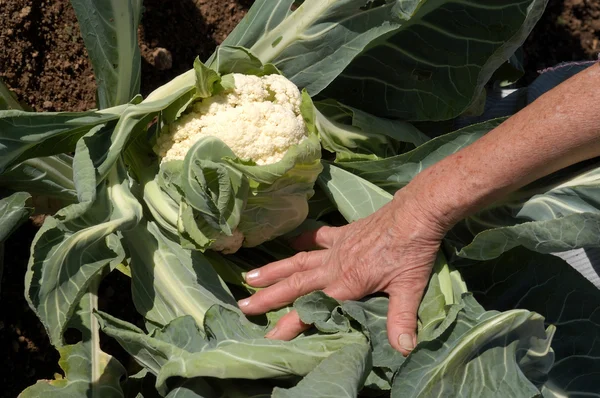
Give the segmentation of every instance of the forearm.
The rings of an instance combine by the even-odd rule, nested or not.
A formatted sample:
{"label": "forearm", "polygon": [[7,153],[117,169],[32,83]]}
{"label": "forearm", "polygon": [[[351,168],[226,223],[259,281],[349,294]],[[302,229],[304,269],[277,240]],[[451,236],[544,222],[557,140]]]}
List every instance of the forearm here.
{"label": "forearm", "polygon": [[600,155],[600,64],[597,63],[545,94],[473,144],[439,162],[422,172],[408,185],[402,191],[419,201],[417,205],[440,223],[442,229],[448,229],[457,222],[507,194],[537,179],[568,166]]}

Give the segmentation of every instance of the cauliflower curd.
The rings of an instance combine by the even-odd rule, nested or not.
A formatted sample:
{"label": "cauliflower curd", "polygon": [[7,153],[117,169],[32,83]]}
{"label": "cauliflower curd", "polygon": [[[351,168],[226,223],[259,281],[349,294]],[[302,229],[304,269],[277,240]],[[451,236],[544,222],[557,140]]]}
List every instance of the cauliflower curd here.
{"label": "cauliflower curd", "polygon": [[300,143],[307,135],[307,129],[300,111],[301,93],[295,85],[284,77],[279,75],[269,75],[261,77],[251,75],[233,74],[235,87],[207,98],[193,105],[191,112],[185,114],[169,126],[169,131],[159,136],[154,150],[162,158],[162,162],[173,160],[183,160],[187,152],[200,138],[208,136],[218,137],[240,158],[246,160],[251,159],[259,165],[271,164],[281,160],[289,148]]}

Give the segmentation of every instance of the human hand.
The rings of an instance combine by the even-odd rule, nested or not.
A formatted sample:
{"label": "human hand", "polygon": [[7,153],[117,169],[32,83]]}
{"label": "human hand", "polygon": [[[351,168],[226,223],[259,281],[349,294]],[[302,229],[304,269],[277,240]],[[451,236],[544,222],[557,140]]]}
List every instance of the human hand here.
{"label": "human hand", "polygon": [[[246,282],[253,287],[267,287],[238,303],[246,315],[257,315],[290,304],[297,298],[316,290],[322,290],[330,296],[339,300],[356,300],[377,292],[386,292],[390,297],[387,325],[388,336],[391,345],[406,356],[416,344],[417,311],[431,272],[444,230],[416,204],[400,190],[391,202],[370,216],[343,227],[324,227],[301,236],[293,243],[296,250],[305,250],[319,247],[323,249],[310,252],[301,252],[292,257],[266,265],[246,274]],[[271,339],[290,340],[310,326],[302,323],[297,313],[293,311],[283,316],[266,337]]]}

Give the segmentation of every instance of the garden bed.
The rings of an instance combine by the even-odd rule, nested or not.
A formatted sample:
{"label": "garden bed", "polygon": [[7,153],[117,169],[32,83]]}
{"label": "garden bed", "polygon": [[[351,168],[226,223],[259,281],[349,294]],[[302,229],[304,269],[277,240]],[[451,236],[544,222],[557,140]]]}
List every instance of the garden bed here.
{"label": "garden bed", "polygon": [[[60,0],[31,2],[26,0],[0,0],[0,76],[18,96],[19,100],[37,111],[77,111],[93,108],[95,104],[95,84],[92,70],[77,25],[75,15],[67,0]],[[145,0],[146,7],[139,34],[142,57],[142,93],[146,94],[189,68],[195,56],[205,59],[243,17],[252,1],[194,0],[181,0],[174,2]],[[2,397],[15,397],[27,386],[42,378],[52,378],[61,371],[57,364],[58,354],[49,343],[41,324],[24,299],[24,278],[31,240],[36,230],[36,220],[32,219],[6,242],[6,259],[0,294],[0,352],[5,353],[0,360]],[[552,1],[541,20],[525,45],[525,82],[533,81],[538,71],[561,62],[594,58],[600,49],[600,0]],[[134,323],[141,322],[130,298],[129,279],[118,273],[114,273],[102,283],[100,309]],[[102,341],[104,350],[115,356],[125,364],[125,356],[119,345],[107,338]]]}

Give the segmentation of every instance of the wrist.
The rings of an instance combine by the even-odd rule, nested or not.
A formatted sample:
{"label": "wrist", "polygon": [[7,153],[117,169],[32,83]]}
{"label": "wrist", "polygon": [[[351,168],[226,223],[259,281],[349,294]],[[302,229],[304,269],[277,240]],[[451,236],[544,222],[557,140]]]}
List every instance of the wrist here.
{"label": "wrist", "polygon": [[398,218],[398,223],[404,225],[408,224],[412,226],[412,231],[416,238],[428,240],[441,240],[454,224],[449,222],[441,214],[440,210],[429,200],[425,200],[424,195],[421,194],[409,184],[405,187],[395,193],[392,203],[397,210],[395,213]]}

